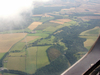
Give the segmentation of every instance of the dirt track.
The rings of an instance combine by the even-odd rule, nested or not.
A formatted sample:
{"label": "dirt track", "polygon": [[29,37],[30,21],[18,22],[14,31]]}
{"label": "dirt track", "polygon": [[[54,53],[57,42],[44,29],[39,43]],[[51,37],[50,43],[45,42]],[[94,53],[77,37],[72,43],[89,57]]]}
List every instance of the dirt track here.
{"label": "dirt track", "polygon": [[82,75],[85,71],[91,67],[91,64],[93,64],[97,62],[99,59],[100,61],[100,35],[97,40],[88,53],[85,55],[78,61],[68,69],[60,75]]}

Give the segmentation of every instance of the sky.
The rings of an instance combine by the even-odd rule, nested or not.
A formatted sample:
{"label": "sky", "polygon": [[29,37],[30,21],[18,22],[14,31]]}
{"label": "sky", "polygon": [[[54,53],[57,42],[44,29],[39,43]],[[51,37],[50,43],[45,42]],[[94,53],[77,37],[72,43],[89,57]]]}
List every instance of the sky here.
{"label": "sky", "polygon": [[3,17],[4,18],[13,16],[18,15],[23,12],[31,11],[32,8],[33,10],[34,6],[34,1],[37,2],[47,2],[50,0],[0,0],[0,17]]}

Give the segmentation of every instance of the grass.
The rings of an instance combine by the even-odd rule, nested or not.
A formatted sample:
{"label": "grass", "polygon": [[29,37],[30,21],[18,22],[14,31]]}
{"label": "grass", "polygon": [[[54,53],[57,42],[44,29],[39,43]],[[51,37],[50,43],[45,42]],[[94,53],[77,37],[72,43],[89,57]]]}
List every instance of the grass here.
{"label": "grass", "polygon": [[42,24],[42,22],[34,22],[28,27],[30,30],[34,30],[37,26]]}
{"label": "grass", "polygon": [[[26,70],[28,73],[31,73],[31,74],[34,73],[36,71],[36,69],[40,68],[46,65],[49,64],[49,61],[47,56],[46,51],[50,46],[38,46],[38,47],[31,47],[27,49],[27,54],[29,55],[27,56],[27,66],[26,66]],[[36,57],[36,56],[38,56]],[[36,61],[36,60],[38,60]],[[38,49],[38,50],[37,49]],[[37,54],[36,54],[37,53]],[[37,59],[36,58],[37,58]],[[37,62],[37,63],[36,63]],[[36,65],[37,64],[37,65]]]}
{"label": "grass", "polygon": [[25,57],[7,57],[7,61],[8,61],[5,65],[6,68],[12,70],[13,70],[25,71]]}
{"label": "grass", "polygon": [[41,17],[41,20],[38,21],[43,22],[44,22],[54,19],[54,17]]}
{"label": "grass", "polygon": [[26,33],[27,32],[28,33],[32,31],[28,28],[24,29],[18,30],[12,30],[1,32],[0,33],[3,34],[7,34],[10,33],[8,34],[13,33],[21,33],[25,32]]}
{"label": "grass", "polygon": [[17,52],[13,53],[10,53],[9,56],[12,57],[25,57],[25,52]]}
{"label": "grass", "polygon": [[38,36],[27,36],[20,42],[29,42],[38,38],[40,37]]}
{"label": "grass", "polygon": [[38,32],[40,33],[33,34],[29,34],[26,36],[39,36],[43,38],[48,36],[50,35],[44,32]]}
{"label": "grass", "polygon": [[25,43],[21,42],[18,43],[11,48],[11,51],[20,50],[22,50],[25,45]]}
{"label": "grass", "polygon": [[99,27],[95,27],[95,28],[87,30],[81,33],[80,35],[99,35]]}
{"label": "grass", "polygon": [[52,37],[48,39],[44,39],[37,43],[40,44],[53,44],[54,38],[56,37],[52,36],[50,36]]}
{"label": "grass", "polygon": [[61,25],[59,24],[48,22],[45,23],[37,27],[35,30],[43,30],[51,26],[54,27],[58,27],[56,26]]}
{"label": "grass", "polygon": [[23,38],[28,34],[26,33],[15,33],[11,34],[0,34],[0,50],[1,48],[0,53],[8,52],[11,47],[17,42]]}
{"label": "grass", "polygon": [[51,46],[39,46],[38,49],[37,62],[37,68],[40,68],[44,66],[49,64],[48,56],[47,55],[46,50]]}
{"label": "grass", "polygon": [[3,75],[17,75],[19,74],[15,74],[7,73],[3,73]]}
{"label": "grass", "polygon": [[32,73],[30,74],[35,73],[36,69],[36,57],[37,47],[31,47],[27,49],[27,53],[26,62],[26,72],[28,73]]}
{"label": "grass", "polygon": [[6,53],[0,53],[0,60],[4,55]]}

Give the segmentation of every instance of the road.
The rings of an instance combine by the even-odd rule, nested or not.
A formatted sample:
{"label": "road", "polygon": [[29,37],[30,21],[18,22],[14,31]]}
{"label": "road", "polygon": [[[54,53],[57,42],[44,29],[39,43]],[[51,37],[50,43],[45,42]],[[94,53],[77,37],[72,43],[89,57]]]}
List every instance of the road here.
{"label": "road", "polygon": [[85,55],[78,61],[68,69],[64,72],[60,75],[81,75],[87,70],[91,67],[91,64],[95,64],[99,59],[100,61],[100,35],[92,47],[86,55]]}

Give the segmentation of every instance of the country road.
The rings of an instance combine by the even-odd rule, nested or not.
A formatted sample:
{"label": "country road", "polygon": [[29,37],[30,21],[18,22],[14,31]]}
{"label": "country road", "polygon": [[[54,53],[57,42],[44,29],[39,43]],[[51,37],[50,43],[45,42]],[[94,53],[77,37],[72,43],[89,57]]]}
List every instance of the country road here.
{"label": "country road", "polygon": [[95,64],[99,59],[100,61],[100,35],[94,44],[86,55],[85,55],[78,61],[68,69],[64,72],[60,75],[81,75],[87,70],[91,67],[91,64]]}

